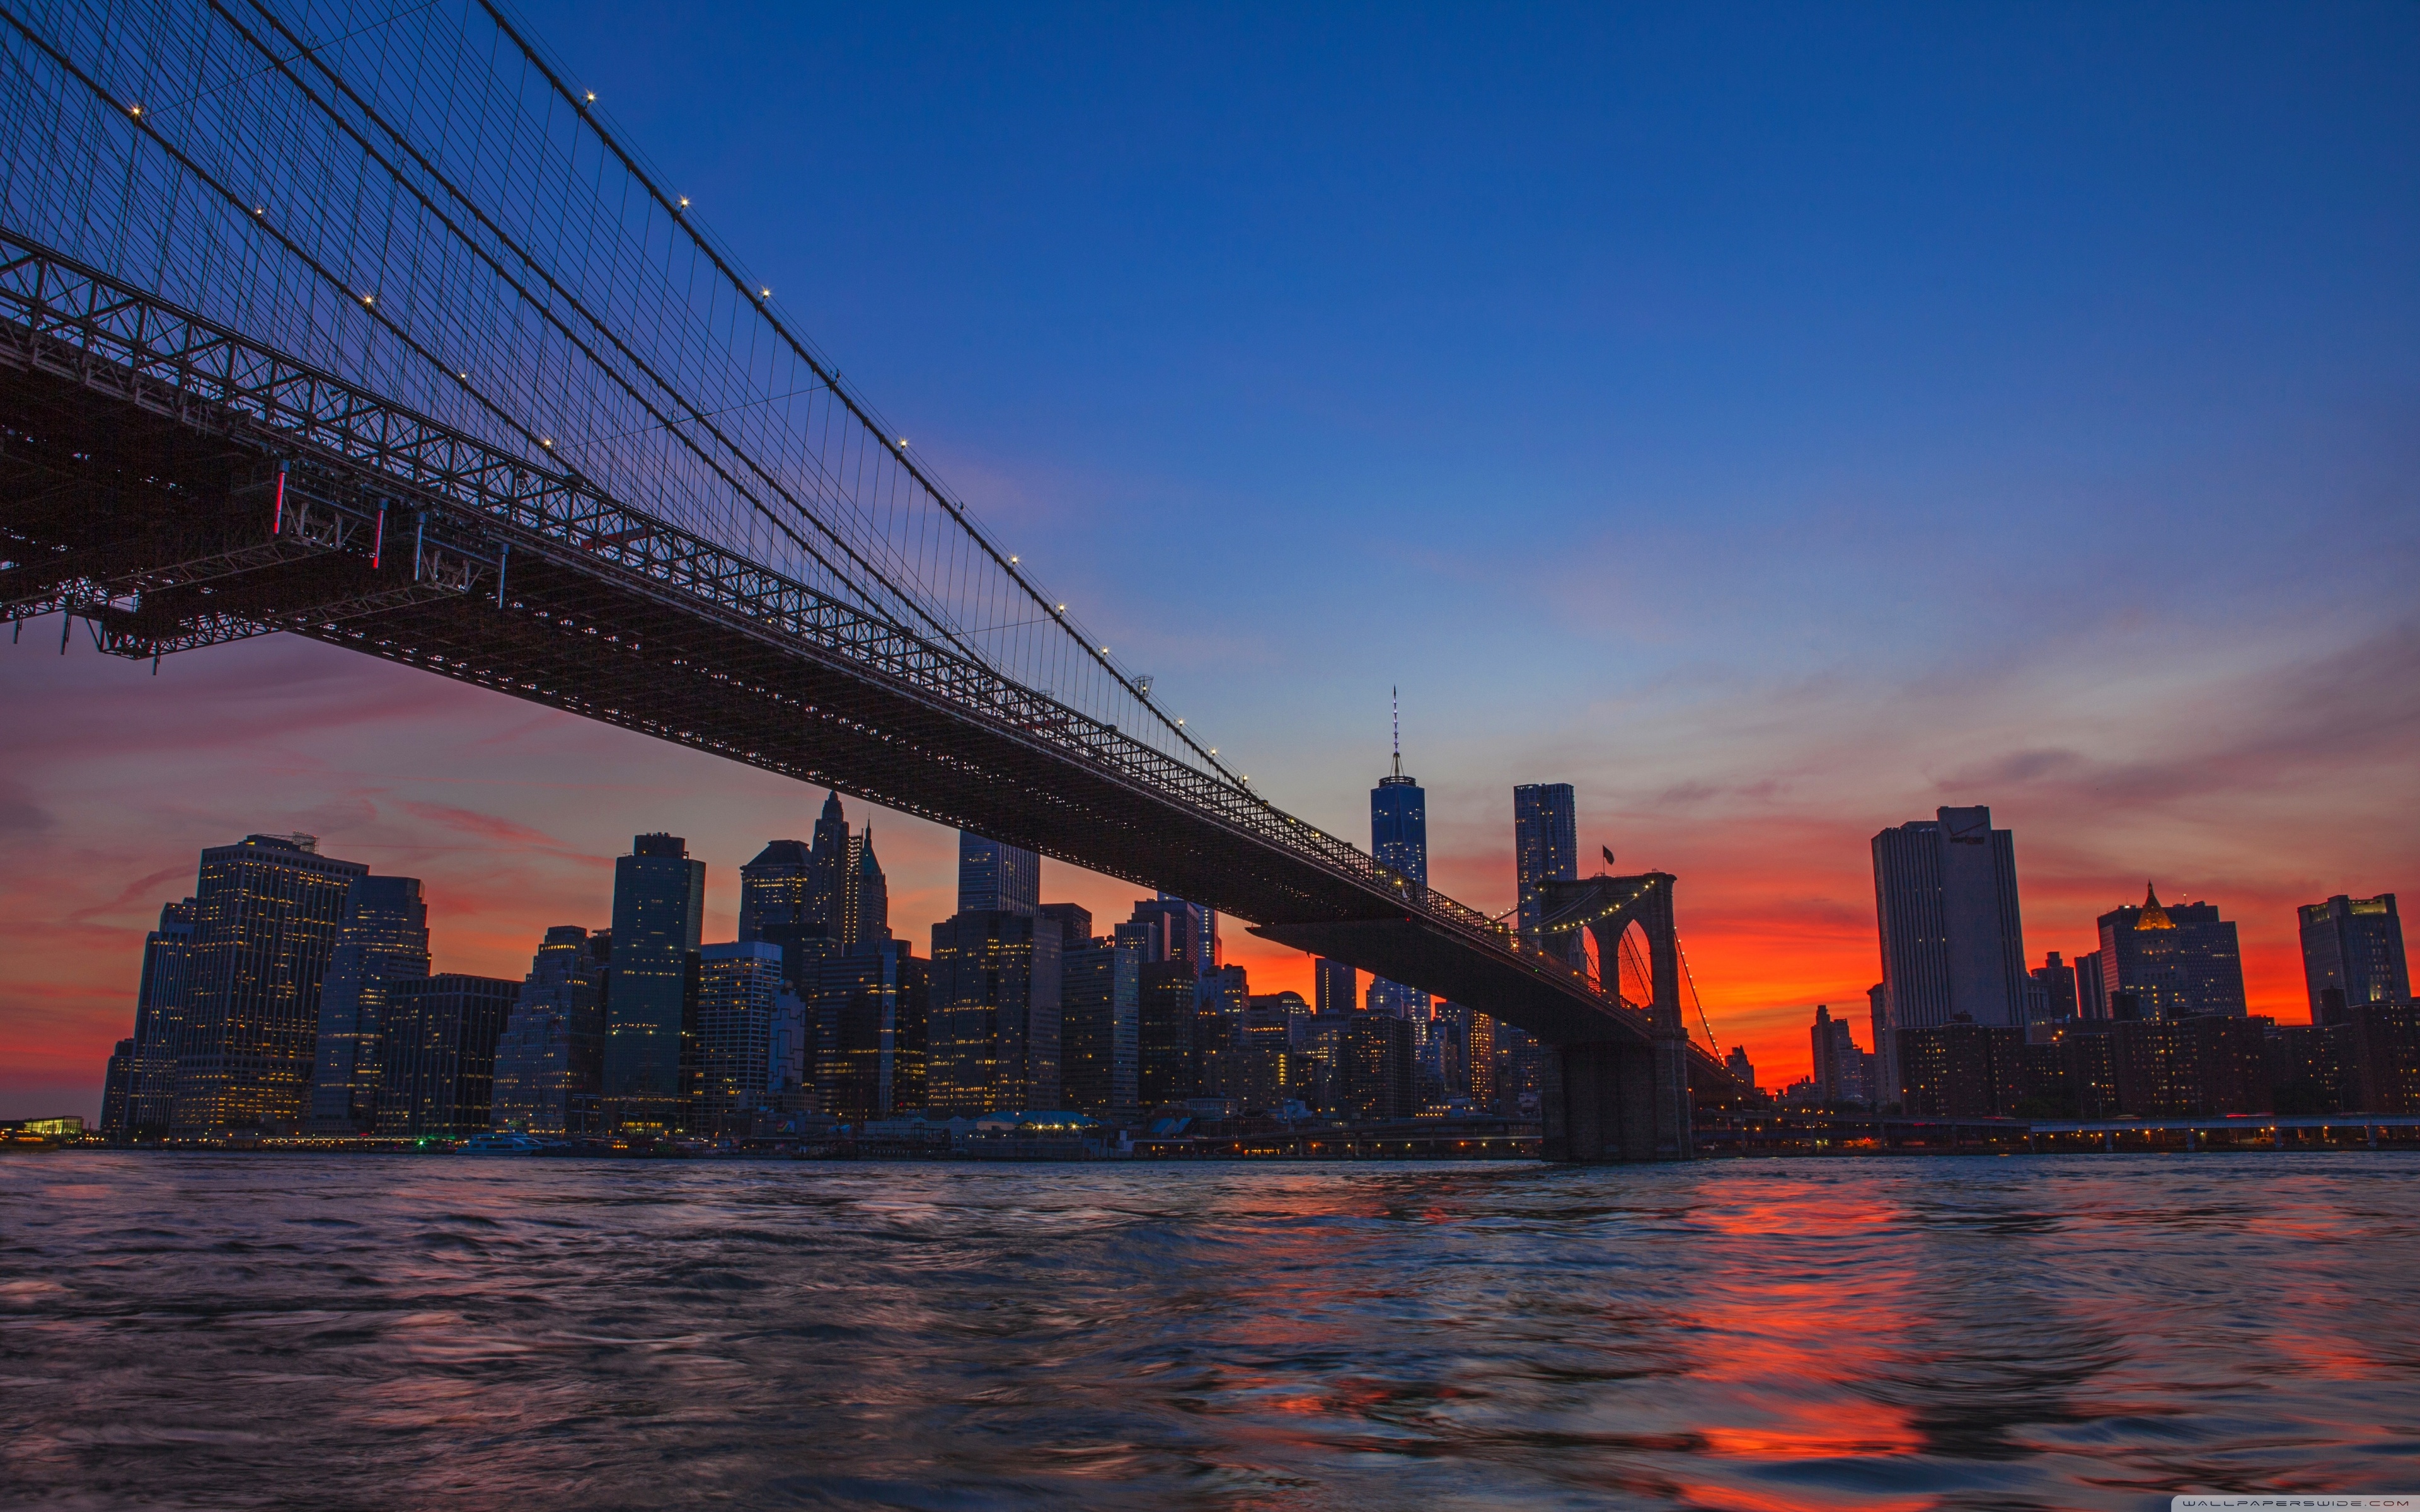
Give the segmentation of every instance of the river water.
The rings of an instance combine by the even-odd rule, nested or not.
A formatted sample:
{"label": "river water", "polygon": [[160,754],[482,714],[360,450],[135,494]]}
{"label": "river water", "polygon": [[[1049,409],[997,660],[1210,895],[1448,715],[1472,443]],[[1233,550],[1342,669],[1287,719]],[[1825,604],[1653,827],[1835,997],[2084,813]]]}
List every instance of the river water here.
{"label": "river water", "polygon": [[1517,1165],[944,1165],[71,1153],[0,1160],[0,1506],[555,1507],[1256,1507],[2155,1508],[2174,1490],[2420,1491],[2420,1157],[2392,1153],[1761,1160],[1586,1171]]}

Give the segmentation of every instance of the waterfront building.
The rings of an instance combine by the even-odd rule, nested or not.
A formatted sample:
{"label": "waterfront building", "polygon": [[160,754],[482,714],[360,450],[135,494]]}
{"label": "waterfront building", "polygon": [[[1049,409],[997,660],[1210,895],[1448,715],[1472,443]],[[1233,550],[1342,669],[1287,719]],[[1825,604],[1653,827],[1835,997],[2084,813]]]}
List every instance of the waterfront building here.
{"label": "waterfront building", "polygon": [[1062,933],[1037,916],[1038,905],[1029,901],[1024,907],[969,909],[933,926],[928,1074],[929,1108],[944,1117],[977,1117],[993,1112],[1057,1108],[1061,1098]]}
{"label": "waterfront building", "polygon": [[2075,967],[2064,963],[2058,951],[2046,952],[2044,964],[2029,972],[2026,1020],[2027,1024],[2061,1022],[2078,1017],[2077,981]]}
{"label": "waterfront building", "polygon": [[1241,965],[1223,965],[1199,979],[1194,1017],[1198,1095],[1235,1100],[1244,1097],[1243,1034],[1249,996],[1247,972]]}
{"label": "waterfront building", "polygon": [[2007,1116],[2025,1092],[2024,1028],[2012,1025],[1980,1025],[1962,1017],[1951,1022],[1898,1031],[1907,1114],[1929,1118],[1988,1118]]}
{"label": "waterfront building", "polygon": [[961,830],[956,907],[961,914],[994,912],[1032,915],[1039,908],[1039,858],[1036,853]]}
{"label": "waterfront building", "polygon": [[2363,1107],[2359,1047],[2355,1027],[2349,1023],[2276,1026],[2266,1036],[2268,1082],[2273,1097],[2272,1108],[2279,1114],[2331,1114]]}
{"label": "waterfront building", "polygon": [[1508,1118],[1534,1119],[1541,1116],[1547,1051],[1533,1036],[1517,1026],[1498,1021],[1496,1026],[1497,1057],[1495,1111]]}
{"label": "waterfront building", "polygon": [[768,940],[706,945],[699,951],[696,1020],[699,1088],[698,1127],[718,1134],[745,1134],[757,1111],[768,1104],[775,1018],[785,990],[783,951]]}
{"label": "waterfront building", "polygon": [[520,994],[521,982],[455,973],[389,981],[379,1053],[381,1078],[373,1128],[380,1136],[460,1138],[491,1127],[493,1073],[497,1042]]}
{"label": "waterfront building", "polygon": [[318,855],[316,837],[257,834],[202,852],[186,998],[177,1055],[170,1122],[179,1135],[208,1136],[232,1130],[293,1131],[308,1111],[323,979],[344,928],[352,881],[368,873],[367,866]]}
{"label": "waterfront building", "polygon": [[1894,1037],[1901,1031],[1947,1024],[1961,1015],[1978,1026],[2024,1025],[2027,981],[2011,831],[1993,828],[1988,807],[1940,808],[1932,821],[1916,821],[1878,832],[1871,843],[1883,977],[1876,1036],[1883,1082],[1900,1087],[1908,1073],[1895,1055]]}
{"label": "waterfront building", "polygon": [[343,932],[330,960],[321,990],[307,1129],[318,1134],[349,1134],[367,1133],[373,1126],[382,1079],[380,1063],[384,1006],[390,983],[427,977],[431,963],[426,903],[421,882],[415,878],[364,875],[350,883]]}
{"label": "waterfront building", "polygon": [[549,927],[497,1044],[491,1102],[492,1126],[539,1134],[595,1134],[603,1130],[599,1107],[605,1038],[604,989],[611,954],[611,932],[566,925]]}
{"label": "waterfront building", "polygon": [[926,1108],[929,1096],[929,1006],[934,991],[933,963],[915,957],[909,941],[887,938],[866,941],[822,963],[813,1015],[815,1044],[814,1082],[823,1112],[852,1125]]}
{"label": "waterfront building", "polygon": [[[1066,1108],[1094,1116],[1137,1108],[1139,1096],[1140,977],[1147,931],[1142,925],[1117,925],[1110,936],[1087,939],[1063,952],[1062,1064],[1063,1100]],[[1081,923],[1089,930],[1089,916]]]}
{"label": "waterfront building", "polygon": [[1345,963],[1326,958],[1315,958],[1313,969],[1313,1004],[1315,1012],[1322,1015],[1341,1015],[1350,1013],[1358,1005],[1357,975],[1354,967]]}
{"label": "waterfront building", "polygon": [[1892,1037],[1885,1032],[1887,1025],[1886,995],[1885,985],[1878,982],[1868,989],[1869,1032],[1873,1042],[1872,1054],[1874,1057],[1869,1092],[1876,1108],[1881,1109],[1903,1102],[1903,1084]]}
{"label": "waterfront building", "polygon": [[2352,1051],[2358,1070],[2361,1109],[2393,1115],[2420,1115],[2420,1007],[2408,1000],[2400,1003],[2372,1002],[2348,1004],[2345,1026],[2351,1031]]}
{"label": "waterfront building", "polygon": [[1312,1015],[1310,1005],[1297,994],[1289,990],[1271,995],[1251,995],[1246,1001],[1241,1037],[1243,1067],[1240,1096],[1247,1111],[1280,1112],[1289,1102],[1309,1104],[1313,1088],[1305,1044]]}
{"label": "waterfront building", "polygon": [[2174,1019],[2211,1013],[2244,1017],[2247,1007],[2235,924],[2222,920],[2218,908],[2207,903],[2164,907],[2149,887],[2145,904],[2122,906],[2099,918],[2102,980],[2114,1018]]}
{"label": "waterfront building", "polygon": [[1156,958],[1144,953],[1138,971],[1138,1105],[1148,1110],[1182,1102],[1201,1094],[1196,1018],[1199,979],[1187,957]]}
{"label": "waterfront building", "polygon": [[2412,989],[2395,896],[2391,893],[2363,900],[2336,894],[2324,902],[2298,908],[2302,950],[2313,1024],[2343,1023],[2349,1004],[2410,1001]]}
{"label": "waterfront building", "polygon": [[1337,1083],[1333,1097],[1338,1112],[1350,1122],[1366,1122],[1406,1119],[1418,1112],[1412,1026],[1405,1020],[1382,1011],[1355,1014],[1342,1026],[1337,1055]]}
{"label": "waterfront building", "polygon": [[106,1063],[100,1133],[104,1138],[114,1142],[124,1142],[129,1136],[129,1104],[132,1065],[134,1058],[134,1040],[130,1037],[116,1041]]}
{"label": "waterfront building", "polygon": [[2115,1024],[2110,1028],[2119,1109],[2124,1115],[2144,1118],[2200,1117],[2266,1111],[2271,1101],[2263,1022],[2244,1016],[2205,1013],[2184,1018],[2144,1020]]}
{"label": "waterfront building", "polygon": [[[1428,887],[1424,789],[1403,770],[1398,723],[1390,773],[1371,791],[1372,855],[1381,868],[1400,878],[1409,899],[1424,898]],[[1367,994],[1368,1010],[1406,1020],[1429,1018],[1429,995],[1385,979],[1373,978]]]}
{"label": "waterfront building", "polygon": [[[1545,915],[1541,884],[1549,881],[1569,881],[1578,879],[1575,796],[1571,783],[1518,785],[1513,789],[1518,930],[1524,939],[1534,945],[1539,943],[1538,929]],[[1561,935],[1559,943],[1565,953],[1585,956],[1585,945],[1580,932]]]}
{"label": "waterfront building", "polygon": [[603,1092],[613,1125],[635,1132],[665,1132],[689,1128],[693,1113],[697,989],[706,882],[705,862],[689,856],[683,838],[659,833],[635,836],[632,852],[616,861]]}
{"label": "waterfront building", "polygon": [[157,1138],[167,1133],[171,1120],[178,1053],[190,987],[196,901],[190,897],[163,906],[158,928],[147,934],[139,983],[127,1097],[127,1138]]}

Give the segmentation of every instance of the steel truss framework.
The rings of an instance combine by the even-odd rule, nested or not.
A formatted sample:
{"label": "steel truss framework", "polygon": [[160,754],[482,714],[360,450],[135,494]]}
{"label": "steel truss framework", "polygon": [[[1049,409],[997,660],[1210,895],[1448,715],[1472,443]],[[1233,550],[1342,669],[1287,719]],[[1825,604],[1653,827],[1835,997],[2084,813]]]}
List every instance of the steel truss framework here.
{"label": "steel truss framework", "polygon": [[[1353,846],[905,626],[830,597],[610,497],[573,472],[549,472],[0,229],[0,610],[11,621],[63,609],[92,621],[104,650],[140,658],[283,629],[685,744],[1202,902],[1261,925],[1260,933],[1478,1007],[1552,1041],[1649,1040],[1648,1017],[1477,911],[1393,873]],[[1729,1091],[1729,1075],[1699,1051],[1692,1078]]]}

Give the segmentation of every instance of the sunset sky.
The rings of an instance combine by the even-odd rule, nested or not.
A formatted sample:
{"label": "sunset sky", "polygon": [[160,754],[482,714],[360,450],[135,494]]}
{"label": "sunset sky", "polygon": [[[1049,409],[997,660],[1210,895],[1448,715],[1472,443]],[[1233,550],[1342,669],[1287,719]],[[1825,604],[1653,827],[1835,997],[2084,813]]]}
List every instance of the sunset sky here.
{"label": "sunset sky", "polygon": [[[605,108],[990,526],[1281,807],[1366,844],[1368,786],[1386,770],[1388,687],[1402,687],[1405,765],[1428,787],[1433,881],[1492,914],[1512,903],[1512,786],[1575,783],[1584,852],[1678,872],[1683,939],[1721,1041],[1745,1042],[1767,1087],[1804,1073],[1812,1005],[1862,1007],[1878,970],[1869,838],[1944,804],[1986,804],[2015,835],[2028,957],[2091,949],[2092,917],[2156,884],[2240,922],[2254,1012],[2305,1017],[2291,907],[2333,893],[2420,892],[2420,8],[2377,6],[1347,8],[725,8],[541,3],[524,12]],[[767,838],[806,835],[821,791],[336,650],[278,637],[141,665],[109,660],[51,619],[0,642],[0,1117],[97,1111],[103,1058],[130,1028],[142,932],[194,883],[197,850],[256,831],[314,831],[328,853],[427,880],[439,967],[519,977],[546,925],[608,922],[613,859],[640,829],[680,832],[708,863],[708,938],[732,936],[737,869]],[[952,905],[954,836],[874,810],[897,932],[920,943]],[[1137,890],[1046,862],[1044,892],[1123,918]],[[1228,928],[1257,991],[1308,987],[1307,963]]]}

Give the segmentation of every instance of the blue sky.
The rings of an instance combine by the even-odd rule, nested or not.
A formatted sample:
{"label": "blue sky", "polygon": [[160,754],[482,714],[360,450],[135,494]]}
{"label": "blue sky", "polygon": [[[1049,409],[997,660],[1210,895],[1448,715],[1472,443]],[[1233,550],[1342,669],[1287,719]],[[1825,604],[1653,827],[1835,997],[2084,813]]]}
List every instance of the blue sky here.
{"label": "blue sky", "polygon": [[[2087,949],[2091,917],[2155,878],[2242,919],[2256,1010],[2302,1016],[2289,905],[2337,891],[2420,890],[2420,10],[2407,5],[1466,8],[546,6],[523,15],[804,330],[1027,562],[1280,804],[1357,840],[1385,755],[1388,687],[1403,687],[1407,764],[1428,783],[1438,883],[1493,910],[1509,903],[1511,784],[1577,782],[1584,841],[1680,872],[1700,987],[1768,1065],[1803,1057],[1809,1005],[1859,1001],[1875,970],[1868,836],[1946,803],[1988,803],[2017,833],[2029,951]],[[505,850],[559,850],[582,887],[642,827],[712,835],[723,878],[764,834],[801,832],[817,799],[711,762],[307,646],[229,647],[147,678],[55,655],[0,647],[0,697],[74,709],[0,734],[7,889],[27,932],[75,926],[123,956],[176,882],[120,898],[122,882],[190,866],[196,844],[308,821],[487,901],[465,968],[512,973],[574,885],[480,894]],[[206,791],[131,803],[93,785],[91,757],[182,761],[174,711],[180,698],[276,718],[276,759],[252,762],[236,729]],[[0,987],[78,1057],[124,1032],[132,966],[24,966]],[[947,838],[887,818],[899,929],[915,937],[944,904]],[[576,758],[594,780],[577,793],[543,778]],[[1100,909],[1125,891],[1068,879]]]}

